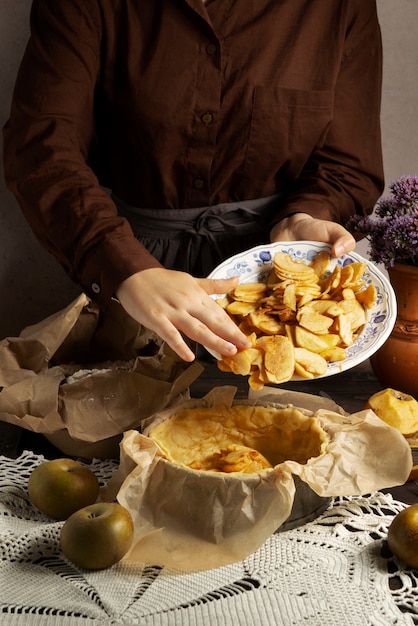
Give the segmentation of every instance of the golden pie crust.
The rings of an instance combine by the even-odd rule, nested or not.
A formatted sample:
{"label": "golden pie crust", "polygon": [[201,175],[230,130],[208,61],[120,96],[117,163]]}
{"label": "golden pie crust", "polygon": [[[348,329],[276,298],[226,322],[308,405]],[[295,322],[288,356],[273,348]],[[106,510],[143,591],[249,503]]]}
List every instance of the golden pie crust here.
{"label": "golden pie crust", "polygon": [[315,415],[305,413],[294,407],[279,408],[271,406],[236,405],[231,407],[202,407],[182,410],[160,423],[150,430],[149,435],[160,447],[168,460],[178,465],[197,470],[231,473],[254,473],[271,468],[289,459],[304,464],[323,453],[330,437],[320,426]]}

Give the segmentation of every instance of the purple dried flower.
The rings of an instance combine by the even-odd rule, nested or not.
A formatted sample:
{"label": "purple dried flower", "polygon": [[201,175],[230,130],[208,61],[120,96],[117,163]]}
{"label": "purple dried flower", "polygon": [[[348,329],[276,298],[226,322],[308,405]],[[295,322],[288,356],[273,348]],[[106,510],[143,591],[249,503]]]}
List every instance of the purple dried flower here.
{"label": "purple dried flower", "polygon": [[418,176],[403,176],[390,185],[391,195],[382,199],[377,203],[374,216],[354,216],[348,222],[347,227],[351,232],[365,236],[369,242],[369,256],[374,262],[383,264],[386,268],[393,266],[395,262],[418,266]]}

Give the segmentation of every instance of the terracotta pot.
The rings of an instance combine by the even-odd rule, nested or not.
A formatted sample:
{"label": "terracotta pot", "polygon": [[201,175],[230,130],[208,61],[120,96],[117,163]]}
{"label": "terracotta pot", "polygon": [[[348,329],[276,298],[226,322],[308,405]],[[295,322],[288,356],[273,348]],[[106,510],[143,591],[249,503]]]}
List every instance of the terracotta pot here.
{"label": "terracotta pot", "polygon": [[418,267],[402,264],[396,264],[387,271],[396,295],[398,308],[397,317],[393,330],[387,341],[370,359],[373,370],[380,383],[385,387],[390,387],[414,396],[418,399]]}

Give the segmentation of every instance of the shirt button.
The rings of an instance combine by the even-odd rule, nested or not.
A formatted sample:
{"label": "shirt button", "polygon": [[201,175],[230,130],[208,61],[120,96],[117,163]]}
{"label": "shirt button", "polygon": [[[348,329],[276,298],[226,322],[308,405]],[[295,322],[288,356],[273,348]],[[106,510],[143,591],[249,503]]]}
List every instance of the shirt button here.
{"label": "shirt button", "polygon": [[209,112],[205,112],[201,117],[202,122],[206,125],[210,125],[213,121],[213,115]]}
{"label": "shirt button", "polygon": [[204,186],[204,182],[202,178],[196,178],[193,183],[195,188],[198,189],[202,189]]}
{"label": "shirt button", "polygon": [[210,43],[206,46],[206,50],[207,54],[212,55],[214,55],[215,54],[217,50],[217,46],[215,44],[211,43]]}
{"label": "shirt button", "polygon": [[98,283],[94,282],[91,286],[92,290],[95,294],[99,294],[101,291],[100,285]]}

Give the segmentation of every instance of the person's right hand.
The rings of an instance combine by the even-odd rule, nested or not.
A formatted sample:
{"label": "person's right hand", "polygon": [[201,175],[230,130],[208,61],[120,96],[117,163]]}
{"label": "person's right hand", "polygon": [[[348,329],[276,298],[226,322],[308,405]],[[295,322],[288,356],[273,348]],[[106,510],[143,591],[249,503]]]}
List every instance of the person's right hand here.
{"label": "person's right hand", "polygon": [[331,244],[331,251],[334,256],[338,257],[348,253],[355,249],[356,241],[351,233],[350,233],[339,223],[328,220],[315,218],[306,213],[296,213],[276,223],[270,233],[271,242],[311,240],[323,242]]}
{"label": "person's right hand", "polygon": [[221,279],[197,279],[186,273],[162,268],[150,268],[134,274],[121,283],[116,292],[116,296],[126,312],[138,322],[154,332],[160,337],[185,361],[194,361],[195,355],[182,337],[182,333],[191,339],[224,356],[231,356],[239,350],[248,348],[251,344],[227,314],[209,295],[227,293],[237,286],[239,278]]}

